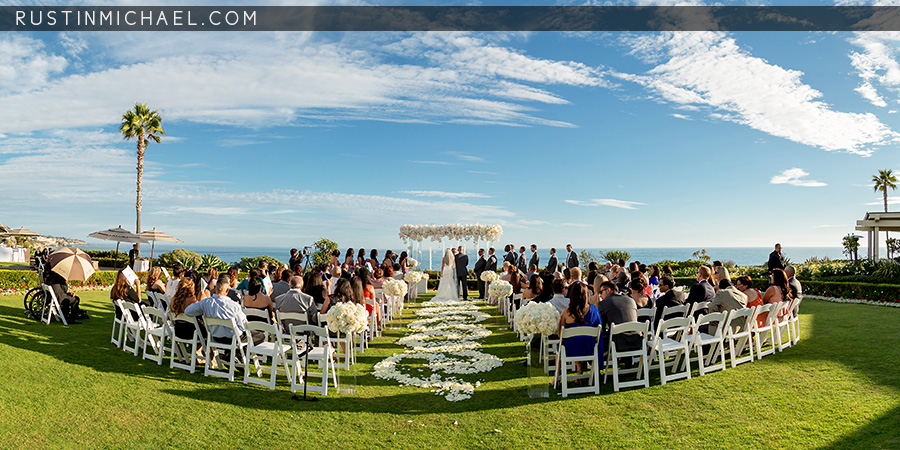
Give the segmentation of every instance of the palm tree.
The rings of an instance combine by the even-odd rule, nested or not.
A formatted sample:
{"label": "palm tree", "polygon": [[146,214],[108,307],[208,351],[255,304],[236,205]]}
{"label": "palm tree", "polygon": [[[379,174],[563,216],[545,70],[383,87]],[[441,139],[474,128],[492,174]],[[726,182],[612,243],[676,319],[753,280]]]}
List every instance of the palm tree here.
{"label": "palm tree", "polygon": [[[887,193],[888,189],[895,190],[897,187],[897,178],[892,173],[892,169],[883,169],[878,171],[878,173],[872,177],[874,191],[880,191],[883,193],[884,211],[888,213],[888,200]],[[886,242],[889,237],[889,233],[886,230]]]}
{"label": "palm tree", "polygon": [[162,125],[162,119],[159,115],[157,110],[150,111],[147,104],[136,103],[133,110],[126,111],[123,115],[120,130],[125,140],[137,138],[137,169],[136,228],[135,233],[141,233],[142,188],[144,155],[149,140],[154,140],[158,145],[160,141],[160,135],[165,135]]}

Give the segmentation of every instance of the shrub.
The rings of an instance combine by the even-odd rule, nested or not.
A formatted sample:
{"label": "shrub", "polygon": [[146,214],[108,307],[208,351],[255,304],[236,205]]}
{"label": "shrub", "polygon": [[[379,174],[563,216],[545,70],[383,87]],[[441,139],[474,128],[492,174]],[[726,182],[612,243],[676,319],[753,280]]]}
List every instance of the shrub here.
{"label": "shrub", "polygon": [[315,251],[312,256],[313,262],[316,265],[325,263],[329,261],[334,250],[338,250],[338,244],[323,237],[318,241],[313,244]]}
{"label": "shrub", "polygon": [[238,265],[241,271],[249,272],[250,269],[258,267],[260,261],[265,261],[269,263],[274,263],[277,265],[284,265],[284,263],[268,255],[263,256],[247,257],[242,257]]}
{"label": "shrub", "polygon": [[199,268],[201,261],[201,256],[195,252],[184,249],[176,249],[159,255],[158,260],[158,265],[169,268],[173,268],[180,265],[186,268]]}
{"label": "shrub", "polygon": [[616,264],[620,258],[627,263],[630,259],[632,255],[628,252],[623,250],[611,250],[602,254],[606,261]]}
{"label": "shrub", "polygon": [[223,261],[213,254],[203,254],[201,258],[199,266],[198,271],[204,272],[211,268],[215,268],[220,272],[227,271],[229,267],[227,263]]}

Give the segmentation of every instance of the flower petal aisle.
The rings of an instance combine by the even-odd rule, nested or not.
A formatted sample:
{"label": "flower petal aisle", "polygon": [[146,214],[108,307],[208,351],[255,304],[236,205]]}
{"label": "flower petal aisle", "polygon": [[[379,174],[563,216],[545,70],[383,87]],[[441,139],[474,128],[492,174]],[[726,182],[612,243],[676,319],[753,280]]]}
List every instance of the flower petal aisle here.
{"label": "flower petal aisle", "polygon": [[[480,311],[474,302],[435,303],[430,301],[424,303],[422,308],[415,313],[420,318],[409,324],[410,334],[398,340],[398,344],[409,348],[402,353],[395,354],[374,365],[373,374],[378,378],[395,380],[404,385],[429,389],[437,395],[442,395],[449,401],[458,401],[470,398],[481,382],[470,383],[455,375],[473,374],[487,372],[502,365],[503,361],[497,357],[477,350],[481,345],[480,340],[490,335],[491,331],[479,324],[491,316]],[[421,361],[425,361],[425,368],[414,368],[413,365]],[[425,375],[426,370],[431,370],[431,375]]]}

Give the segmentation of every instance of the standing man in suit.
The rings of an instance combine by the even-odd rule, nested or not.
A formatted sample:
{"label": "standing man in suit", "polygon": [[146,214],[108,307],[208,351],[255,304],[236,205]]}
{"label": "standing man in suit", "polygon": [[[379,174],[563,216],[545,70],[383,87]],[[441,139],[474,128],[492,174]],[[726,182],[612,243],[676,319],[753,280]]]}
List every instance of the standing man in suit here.
{"label": "standing man in suit", "polygon": [[463,300],[467,300],[468,290],[467,292],[468,257],[464,252],[462,246],[458,246],[455,258],[457,277],[461,286],[459,290]]}
{"label": "standing man in suit", "polygon": [[519,249],[519,254],[516,260],[516,266],[521,273],[526,273],[528,269],[526,265],[525,252],[526,248],[522,245]]}
{"label": "standing man in suit", "polygon": [[567,244],[566,247],[568,254],[566,260],[566,267],[570,269],[574,267],[578,267],[579,265],[578,257],[576,252],[574,252],[571,244]]}
{"label": "standing man in suit", "polygon": [[478,249],[478,255],[479,257],[474,266],[473,272],[476,277],[480,300],[485,298],[485,282],[481,280],[481,274],[486,270],[487,266],[487,261],[485,257],[483,249]]}
{"label": "standing man in suit", "polygon": [[532,253],[532,255],[529,261],[528,265],[530,268],[533,264],[535,267],[539,267],[539,263],[540,257],[538,256],[536,244],[531,244],[530,248]]}
{"label": "standing man in suit", "polygon": [[486,270],[496,271],[498,262],[497,258],[495,254],[495,250],[492,246],[489,249],[489,256],[487,259],[487,263]]}
{"label": "standing man in suit", "polygon": [[512,244],[508,244],[505,248],[506,254],[504,257],[504,261],[508,261],[511,265],[516,266],[517,264],[517,257],[515,253],[515,248]]}
{"label": "standing man in suit", "polygon": [[556,255],[556,249],[551,247],[550,252],[550,256],[546,270],[552,274],[558,272],[558,259]]}

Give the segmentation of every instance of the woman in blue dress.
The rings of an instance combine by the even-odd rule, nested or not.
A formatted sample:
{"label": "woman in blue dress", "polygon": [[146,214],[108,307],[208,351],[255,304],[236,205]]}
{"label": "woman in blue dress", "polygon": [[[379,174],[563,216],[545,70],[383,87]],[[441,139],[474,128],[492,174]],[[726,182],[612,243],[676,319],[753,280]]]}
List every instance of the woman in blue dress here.
{"label": "woman in blue dress", "polygon": [[[574,282],[570,289],[570,304],[562,313],[559,326],[559,336],[563,328],[584,327],[600,327],[601,323],[600,313],[597,307],[588,301],[589,295],[587,285],[581,282]],[[589,336],[577,336],[561,340],[567,356],[584,356],[592,354],[598,338]],[[583,369],[581,362],[575,362],[578,373],[582,373]],[[598,354],[602,355],[602,346]]]}

